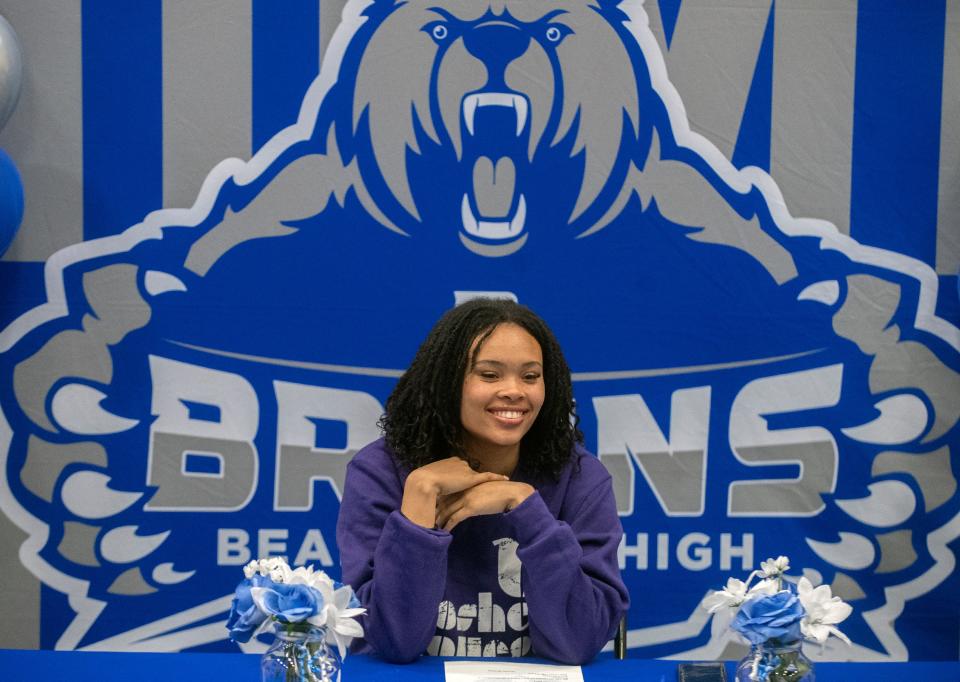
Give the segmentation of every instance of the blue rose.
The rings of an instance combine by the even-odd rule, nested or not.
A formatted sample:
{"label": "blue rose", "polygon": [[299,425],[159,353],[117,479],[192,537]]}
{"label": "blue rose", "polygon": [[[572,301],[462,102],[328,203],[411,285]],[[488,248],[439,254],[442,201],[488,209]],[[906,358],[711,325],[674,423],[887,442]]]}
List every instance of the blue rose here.
{"label": "blue rose", "polygon": [[226,627],[228,628],[230,639],[239,642],[247,642],[255,631],[267,617],[254,603],[251,593],[251,587],[262,587],[272,582],[267,578],[256,573],[252,578],[243,580],[236,589]]}
{"label": "blue rose", "polygon": [[785,643],[797,641],[801,637],[800,622],[805,613],[802,605],[797,596],[789,591],[783,591],[770,595],[762,595],[751,598],[742,605],[731,626],[735,630],[743,635],[754,645],[761,644],[772,639],[777,643]]}
{"label": "blue rose", "polygon": [[292,623],[301,622],[318,613],[323,604],[322,598],[316,590],[305,584],[293,584],[273,583],[268,586],[264,586],[259,599],[261,608],[269,615],[284,623]]}

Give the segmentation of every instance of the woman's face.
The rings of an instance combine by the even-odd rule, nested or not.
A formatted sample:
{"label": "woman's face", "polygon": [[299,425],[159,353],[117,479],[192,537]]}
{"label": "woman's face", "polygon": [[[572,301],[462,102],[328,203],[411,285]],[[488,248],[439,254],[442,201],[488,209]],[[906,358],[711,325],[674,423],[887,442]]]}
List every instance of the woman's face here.
{"label": "woman's face", "polygon": [[466,434],[465,445],[469,454],[477,456],[498,451],[517,452],[521,440],[535,422],[544,401],[543,355],[539,344],[533,336],[517,324],[505,323],[496,327],[477,351],[472,348],[473,360],[464,379],[461,401],[460,419]]}

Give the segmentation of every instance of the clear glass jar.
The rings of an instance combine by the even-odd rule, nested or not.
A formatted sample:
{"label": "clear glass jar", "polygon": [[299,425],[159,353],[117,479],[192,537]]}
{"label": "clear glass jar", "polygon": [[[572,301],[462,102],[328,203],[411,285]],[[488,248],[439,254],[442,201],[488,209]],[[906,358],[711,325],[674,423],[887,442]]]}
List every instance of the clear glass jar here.
{"label": "clear glass jar", "polygon": [[326,641],[326,629],[302,624],[285,624],[277,622],[274,627],[275,639],[261,659],[261,672],[262,682],[338,682],[342,661],[336,646],[330,647]]}
{"label": "clear glass jar", "polygon": [[814,665],[802,651],[802,640],[789,643],[774,643],[768,642],[752,646],[750,652],[738,665],[735,678],[737,682],[815,682]]}

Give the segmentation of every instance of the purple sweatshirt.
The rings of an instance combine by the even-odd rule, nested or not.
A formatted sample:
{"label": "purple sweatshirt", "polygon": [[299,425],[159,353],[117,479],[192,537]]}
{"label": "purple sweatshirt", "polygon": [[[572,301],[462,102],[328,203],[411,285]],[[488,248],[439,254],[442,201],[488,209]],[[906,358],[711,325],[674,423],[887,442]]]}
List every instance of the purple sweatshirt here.
{"label": "purple sweatshirt", "polygon": [[348,466],[337,529],[343,581],[352,585],[368,614],[362,618],[366,640],[354,644],[357,651],[374,651],[390,661],[411,661],[423,653],[447,656],[522,656],[531,654],[577,664],[590,660],[611,637],[630,602],[618,569],[617,550],[622,535],[609,474],[599,461],[579,445],[557,481],[537,482],[527,479],[519,468],[513,479],[532,484],[538,490],[510,512],[466,519],[451,532],[423,528],[409,521],[399,512],[408,469],[397,461],[382,438],[359,451]]}

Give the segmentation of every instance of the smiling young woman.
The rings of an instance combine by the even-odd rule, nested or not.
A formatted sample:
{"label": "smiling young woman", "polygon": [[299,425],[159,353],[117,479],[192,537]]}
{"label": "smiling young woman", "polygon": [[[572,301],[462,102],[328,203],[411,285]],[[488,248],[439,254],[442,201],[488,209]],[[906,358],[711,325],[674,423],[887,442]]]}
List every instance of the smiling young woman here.
{"label": "smiling young woman", "polygon": [[452,309],[437,322],[388,400],[381,423],[385,436],[357,453],[348,467],[337,532],[344,582],[351,583],[368,612],[364,624],[366,639],[355,646],[393,660],[411,661],[422,653],[463,656],[518,656],[534,654],[576,664],[591,659],[610,637],[630,601],[618,571],[617,550],[622,534],[609,476],[599,461],[582,447],[582,435],[577,428],[569,370],[556,340],[544,321],[526,307],[504,300],[477,299]]}

